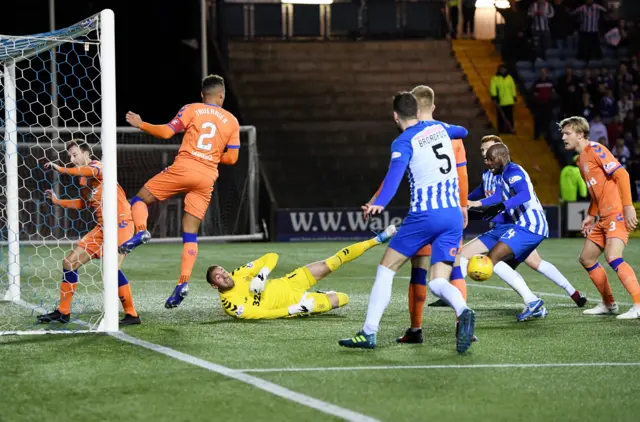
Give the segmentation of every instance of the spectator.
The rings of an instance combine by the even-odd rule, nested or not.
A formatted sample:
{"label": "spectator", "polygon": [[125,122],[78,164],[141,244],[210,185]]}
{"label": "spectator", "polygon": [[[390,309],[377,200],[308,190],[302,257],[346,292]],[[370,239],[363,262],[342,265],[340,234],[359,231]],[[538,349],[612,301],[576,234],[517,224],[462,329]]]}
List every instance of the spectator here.
{"label": "spectator", "polygon": [[554,0],[554,15],[551,21],[551,34],[557,49],[571,49],[575,48],[574,41],[572,36],[574,32],[573,24],[573,20],[569,9],[563,0]]}
{"label": "spectator", "polygon": [[597,78],[597,83],[600,85],[605,85],[605,93],[607,89],[614,89],[614,77],[609,69],[605,67],[602,67]]}
{"label": "spectator", "polygon": [[[619,116],[614,116],[612,123],[607,126],[608,139],[612,142],[620,137],[624,135],[624,127]],[[610,144],[606,147],[611,148],[614,146]]]}
{"label": "spectator", "polygon": [[515,103],[517,95],[515,83],[512,77],[509,73],[506,65],[501,64],[496,75],[490,80],[490,94],[497,106],[497,111],[498,129],[499,133],[515,133],[513,123],[513,107]]}
{"label": "spectator", "polygon": [[605,145],[608,145],[608,137],[607,130],[605,126],[601,120],[600,115],[596,115],[590,125],[589,137],[590,141],[594,142],[598,142],[601,137],[605,139]]}
{"label": "spectator", "polygon": [[603,136],[602,136],[598,139],[598,143],[608,148],[609,147],[607,138],[606,138]]}
{"label": "spectator", "polygon": [[640,197],[640,143],[635,145],[635,150],[632,159],[628,162],[630,178],[632,187],[632,195],[634,201],[638,201]]}
{"label": "spectator", "polygon": [[614,116],[618,115],[617,102],[613,96],[613,92],[611,89],[607,89],[605,93],[600,102],[600,106],[599,111],[600,111],[600,115],[604,124],[607,125],[611,123]]}
{"label": "spectator", "polygon": [[636,118],[634,112],[632,111],[626,114],[627,115],[623,122],[623,125],[625,134],[629,133],[634,141],[638,139],[638,135]]}
{"label": "spectator", "polygon": [[595,108],[591,100],[591,97],[588,92],[583,92],[582,102],[583,106],[582,112],[582,116],[590,122],[594,119],[595,113]]}
{"label": "spectator", "polygon": [[584,76],[582,86],[583,84],[583,91],[589,92],[590,97],[593,98],[597,95],[597,91],[598,87],[597,84],[597,75],[594,75],[591,69],[586,69],[584,72]]}
{"label": "spectator", "polygon": [[618,72],[616,76],[616,84],[617,94],[620,99],[629,92],[630,92],[634,84],[635,80],[634,76],[630,73],[626,64],[622,63],[619,66]]}
{"label": "spectator", "polygon": [[531,28],[534,41],[536,48],[536,57],[544,59],[546,50],[551,46],[551,36],[549,20],[554,17],[554,8],[545,0],[537,0],[528,8],[528,14],[532,19]]}
{"label": "spectator", "polygon": [[546,139],[549,134],[549,122],[551,121],[552,105],[556,90],[553,81],[548,78],[548,72],[546,68],[541,68],[539,75],[539,79],[534,83],[533,88],[534,99],[535,103],[533,108],[534,116],[534,135],[535,139],[539,139],[544,136]]}
{"label": "spectator", "polygon": [[475,39],[475,20],[476,4],[476,0],[462,0],[462,11],[463,19],[462,36],[471,39]]}
{"label": "spectator", "polygon": [[459,0],[448,0],[449,15],[451,24],[451,34],[450,34],[453,39],[457,39],[457,34],[459,22]]}
{"label": "spectator", "polygon": [[602,6],[595,4],[593,0],[586,0],[586,3],[578,8],[571,13],[578,16],[580,20],[580,25],[578,49],[578,58],[583,60],[600,59],[602,56],[600,41],[600,21],[602,14],[608,11]]}
{"label": "spectator", "polygon": [[626,118],[628,113],[634,111],[634,99],[632,94],[623,95],[618,102],[618,116],[623,122]]}
{"label": "spectator", "polygon": [[617,138],[615,147],[611,151],[615,158],[619,161],[623,168],[627,169],[627,165],[628,161],[631,157],[630,149],[625,145],[625,140],[622,138]]}
{"label": "spectator", "polygon": [[587,187],[585,181],[584,181],[576,164],[579,155],[575,155],[572,159],[571,162],[562,169],[560,175],[560,192],[562,201],[567,202],[574,202],[578,200],[578,196],[581,198],[587,198]]}
{"label": "spectator", "polygon": [[562,107],[565,117],[579,115],[583,112],[582,94],[583,92],[580,79],[575,76],[572,68],[567,68],[565,76],[561,78],[558,84],[558,92],[561,98],[562,103]]}
{"label": "spectator", "polygon": [[510,0],[510,8],[502,9],[496,9],[503,17],[505,21],[505,37],[502,52],[503,57],[508,61],[531,60],[531,55],[529,41],[526,36],[525,29],[527,25],[527,16],[525,12],[519,8],[519,3],[513,0]]}

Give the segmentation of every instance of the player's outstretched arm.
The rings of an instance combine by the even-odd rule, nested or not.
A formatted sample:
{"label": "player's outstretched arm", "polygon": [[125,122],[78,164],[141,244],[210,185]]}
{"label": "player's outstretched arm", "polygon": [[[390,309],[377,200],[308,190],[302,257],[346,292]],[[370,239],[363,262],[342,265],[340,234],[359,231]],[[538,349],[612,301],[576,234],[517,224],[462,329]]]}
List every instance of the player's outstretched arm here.
{"label": "player's outstretched arm", "polygon": [[45,190],[45,196],[52,204],[60,206],[64,208],[78,209],[82,209],[86,208],[86,202],[84,199],[80,198],[64,200],[58,198],[54,192],[50,190]]}
{"label": "player's outstretched arm", "polygon": [[469,193],[468,198],[469,201],[478,201],[484,198],[484,189],[482,184],[479,185],[479,186],[475,188],[472,192]]}
{"label": "player's outstretched arm", "polygon": [[275,253],[267,253],[258,259],[254,261],[247,265],[250,271],[250,276],[255,277],[262,271],[268,275],[276,266],[278,262],[279,255]]}
{"label": "player's outstretched arm", "polygon": [[174,136],[177,132],[170,124],[160,125],[154,125],[143,121],[139,115],[130,111],[126,115],[126,121],[132,126],[138,128],[151,135],[158,138],[165,139],[169,139]]}

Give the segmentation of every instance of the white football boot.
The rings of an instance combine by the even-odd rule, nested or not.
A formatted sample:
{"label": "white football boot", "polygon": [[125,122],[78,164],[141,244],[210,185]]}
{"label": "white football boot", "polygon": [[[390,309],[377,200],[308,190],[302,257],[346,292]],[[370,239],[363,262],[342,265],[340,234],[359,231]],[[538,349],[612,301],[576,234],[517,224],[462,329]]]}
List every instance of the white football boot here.
{"label": "white football boot", "polygon": [[634,305],[630,310],[623,314],[617,316],[616,318],[621,320],[626,319],[639,319],[640,317],[640,305]]}
{"label": "white football boot", "polygon": [[617,314],[619,310],[619,306],[615,303],[608,305],[602,302],[601,301],[598,305],[593,308],[583,311],[583,314],[588,315],[608,315]]}

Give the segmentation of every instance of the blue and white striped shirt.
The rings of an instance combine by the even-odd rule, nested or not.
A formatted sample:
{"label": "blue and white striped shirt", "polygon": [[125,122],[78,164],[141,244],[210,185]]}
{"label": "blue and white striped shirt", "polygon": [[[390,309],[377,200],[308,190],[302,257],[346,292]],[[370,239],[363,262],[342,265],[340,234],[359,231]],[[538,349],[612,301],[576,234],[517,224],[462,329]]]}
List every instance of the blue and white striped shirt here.
{"label": "blue and white striped shirt", "polygon": [[456,169],[456,163],[451,139],[463,138],[467,132],[465,128],[436,121],[422,121],[417,124],[406,129],[393,143],[391,149],[391,163],[379,195],[373,205],[386,206],[395,194],[404,173],[408,176],[410,188],[410,213],[419,213],[436,209],[459,208],[459,184]]}
{"label": "blue and white striped shirt", "polygon": [[607,13],[607,9],[600,5],[596,4],[586,5],[586,4],[579,7],[571,13],[574,15],[579,15],[581,19],[580,26],[580,32],[599,32],[600,18],[601,20],[602,13]]}
{"label": "blue and white striped shirt", "polygon": [[510,216],[514,223],[522,227],[535,234],[546,237],[549,237],[549,229],[544,210],[536,195],[530,178],[527,172],[520,166],[514,163],[510,162],[505,167],[497,183],[496,192],[492,196],[481,201],[482,205],[493,205],[502,202],[504,203],[506,213]]}

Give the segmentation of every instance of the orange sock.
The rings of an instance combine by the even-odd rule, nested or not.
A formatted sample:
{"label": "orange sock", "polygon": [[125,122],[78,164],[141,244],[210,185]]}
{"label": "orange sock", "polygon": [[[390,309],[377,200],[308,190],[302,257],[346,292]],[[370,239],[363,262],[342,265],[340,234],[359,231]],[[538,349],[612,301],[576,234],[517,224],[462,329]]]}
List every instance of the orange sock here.
{"label": "orange sock", "polygon": [[628,263],[626,263],[622,257],[610,261],[609,264],[617,273],[619,278],[626,289],[631,296],[635,305],[640,305],[640,285],[638,282],[635,272]]}
{"label": "orange sock", "polygon": [[132,204],[131,208],[132,212],[132,216],[136,232],[147,230],[148,210],[148,206],[137,196],[132,199]]}
{"label": "orange sock", "polygon": [[411,273],[411,279],[409,287],[409,307],[411,327],[415,329],[421,328],[422,324],[423,311],[427,296],[427,288],[426,283],[427,271],[421,268],[412,268]]}
{"label": "orange sock", "polygon": [[124,310],[126,314],[133,316],[138,316],[134,306],[131,289],[129,282],[127,278],[122,271],[119,270],[118,275],[118,294]]}
{"label": "orange sock", "polygon": [[454,266],[451,275],[451,284],[458,289],[461,293],[463,298],[466,303],[467,297],[467,290],[466,283],[461,270],[459,266]]}
{"label": "orange sock", "polygon": [[78,275],[76,270],[63,270],[63,279],[60,286],[60,302],[58,307],[58,311],[65,315],[70,314],[70,311],[74,293],[75,293],[77,287]]}
{"label": "orange sock", "polygon": [[194,233],[183,233],[183,249],[180,272],[180,277],[177,284],[180,284],[188,282],[195,264],[198,252],[197,235]]}
{"label": "orange sock", "polygon": [[608,305],[612,304],[615,302],[608,279],[607,275],[603,267],[597,262],[596,264],[590,267],[585,267],[585,268],[589,274],[589,276],[600,293],[604,303]]}

